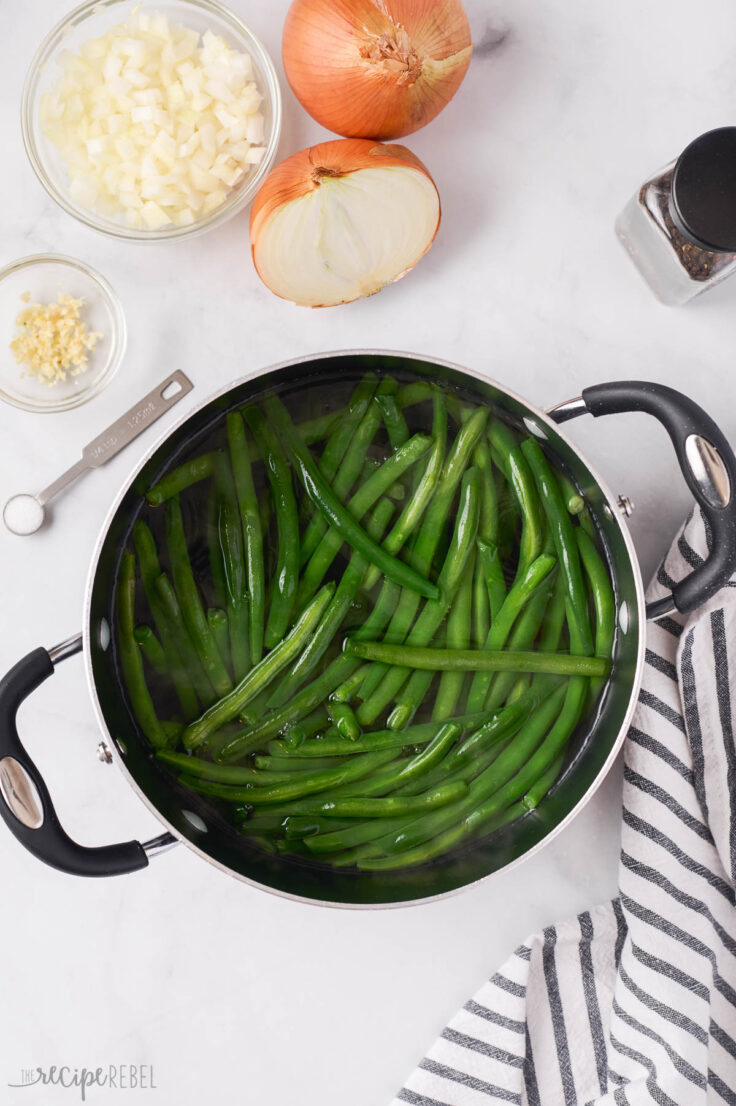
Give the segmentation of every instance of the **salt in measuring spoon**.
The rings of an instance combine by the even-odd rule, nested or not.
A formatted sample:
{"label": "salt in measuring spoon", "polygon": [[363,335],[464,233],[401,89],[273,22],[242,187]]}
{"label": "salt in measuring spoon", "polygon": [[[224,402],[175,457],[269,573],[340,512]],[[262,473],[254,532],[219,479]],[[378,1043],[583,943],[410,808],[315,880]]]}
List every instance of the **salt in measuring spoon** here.
{"label": "salt in measuring spoon", "polygon": [[36,495],[25,493],[16,494],[7,501],[3,510],[3,520],[8,530],[19,536],[29,535],[39,530],[44,521],[46,504],[87,470],[100,467],[117,454],[182,398],[193,389],[193,384],[183,372],[175,371],[84,448],[81,459],[41,492]]}

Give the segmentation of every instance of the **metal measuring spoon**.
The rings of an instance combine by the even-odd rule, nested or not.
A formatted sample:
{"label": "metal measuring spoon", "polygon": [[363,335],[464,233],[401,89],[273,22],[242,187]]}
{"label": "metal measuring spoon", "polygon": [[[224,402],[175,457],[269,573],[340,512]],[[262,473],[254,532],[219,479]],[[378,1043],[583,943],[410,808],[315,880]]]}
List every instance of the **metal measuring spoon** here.
{"label": "metal measuring spoon", "polygon": [[83,449],[82,458],[45,489],[36,495],[21,493],[13,496],[6,503],[3,510],[3,520],[8,530],[17,535],[29,535],[39,530],[45,519],[45,505],[87,470],[100,467],[117,454],[192,389],[194,385],[182,371],[175,371]]}

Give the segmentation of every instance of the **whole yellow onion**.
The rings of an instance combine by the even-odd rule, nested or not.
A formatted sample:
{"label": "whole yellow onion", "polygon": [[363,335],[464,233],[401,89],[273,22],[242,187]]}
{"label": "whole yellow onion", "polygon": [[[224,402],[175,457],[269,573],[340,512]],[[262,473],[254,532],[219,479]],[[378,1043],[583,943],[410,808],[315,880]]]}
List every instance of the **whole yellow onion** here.
{"label": "whole yellow onion", "polygon": [[294,0],[286,17],[282,47],[284,68],[290,85],[302,105],[315,120],[332,131],[348,137],[394,139],[415,132],[434,118],[456,93],[469,66],[472,50],[469,24],[461,0]]}

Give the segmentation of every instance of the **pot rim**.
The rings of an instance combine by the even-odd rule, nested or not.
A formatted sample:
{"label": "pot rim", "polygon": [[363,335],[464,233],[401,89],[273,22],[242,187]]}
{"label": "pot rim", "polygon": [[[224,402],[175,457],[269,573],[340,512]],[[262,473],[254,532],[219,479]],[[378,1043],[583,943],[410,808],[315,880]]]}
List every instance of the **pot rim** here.
{"label": "pot rim", "polygon": [[[83,631],[85,672],[95,714],[103,735],[108,738],[115,763],[139,798],[162,826],[176,839],[208,863],[224,873],[258,890],[299,903],[348,910],[382,910],[419,906],[448,898],[510,871],[542,850],[571,823],[593,797],[610,771],[624,742],[637,704],[645,657],[646,614],[644,588],[638,557],[629,529],[617,506],[617,499],[597,470],[563,428],[543,410],[491,376],[434,356],[402,351],[370,348],[336,350],[304,355],[264,366],[232,381],[206,397],[201,403],[184,413],[158,437],[139,459],[112,502],[98,535],[91,558],[85,589]],[[395,357],[438,365],[494,387],[527,409],[542,425],[550,427],[582,459],[603,495],[607,507],[622,536],[630,561],[637,597],[638,629],[637,655],[628,706],[617,737],[596,777],[574,807],[539,841],[523,854],[494,871],[451,890],[420,898],[388,903],[344,903],[302,896],[260,883],[215,859],[205,850],[185,836],[162,815],[133,777],[109,732],[98,696],[92,669],[92,655],[89,647],[92,592],[100,555],[113,518],[122,500],[140,471],[155,453],[180,427],[209,404],[226,395],[235,388],[266,374],[303,363],[351,356]]]}

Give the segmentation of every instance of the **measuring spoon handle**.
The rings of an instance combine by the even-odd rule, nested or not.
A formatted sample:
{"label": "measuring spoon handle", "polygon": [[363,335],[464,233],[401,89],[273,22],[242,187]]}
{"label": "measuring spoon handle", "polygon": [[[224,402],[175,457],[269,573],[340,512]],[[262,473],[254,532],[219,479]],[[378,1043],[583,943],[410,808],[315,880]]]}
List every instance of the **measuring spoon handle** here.
{"label": "measuring spoon handle", "polygon": [[35,497],[42,506],[44,506],[84,472],[88,470],[89,466],[85,460],[81,459],[74,464],[51,484]]}
{"label": "measuring spoon handle", "polygon": [[43,506],[88,469],[98,468],[116,455],[193,388],[193,384],[183,372],[176,370],[86,446],[82,452],[82,459],[78,461],[36,497]]}

